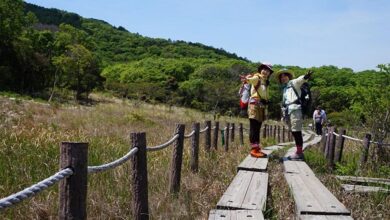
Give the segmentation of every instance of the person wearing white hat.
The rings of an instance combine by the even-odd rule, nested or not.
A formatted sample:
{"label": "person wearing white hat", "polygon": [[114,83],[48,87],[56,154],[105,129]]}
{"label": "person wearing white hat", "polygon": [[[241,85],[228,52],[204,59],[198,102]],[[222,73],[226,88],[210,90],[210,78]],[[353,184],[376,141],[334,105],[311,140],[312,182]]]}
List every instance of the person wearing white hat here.
{"label": "person wearing white hat", "polygon": [[269,96],[268,92],[269,78],[273,72],[271,64],[263,63],[258,66],[258,72],[244,76],[240,76],[242,81],[251,84],[251,88],[248,109],[248,115],[250,123],[249,137],[251,148],[250,154],[252,157],[261,158],[267,157],[267,154],[261,151],[260,136],[260,130],[262,122],[266,119],[267,110],[267,106],[269,103]]}
{"label": "person wearing white hat", "polygon": [[299,101],[301,93],[301,88],[302,84],[308,80],[313,72],[310,69],[306,74],[294,79],[294,73],[286,69],[282,69],[276,73],[276,77],[278,81],[282,86],[283,93],[282,106],[282,112],[284,120],[288,125],[290,130],[292,133],[296,146],[296,150],[295,154],[287,157],[288,160],[304,160],[303,148],[302,127],[303,121],[302,108]]}

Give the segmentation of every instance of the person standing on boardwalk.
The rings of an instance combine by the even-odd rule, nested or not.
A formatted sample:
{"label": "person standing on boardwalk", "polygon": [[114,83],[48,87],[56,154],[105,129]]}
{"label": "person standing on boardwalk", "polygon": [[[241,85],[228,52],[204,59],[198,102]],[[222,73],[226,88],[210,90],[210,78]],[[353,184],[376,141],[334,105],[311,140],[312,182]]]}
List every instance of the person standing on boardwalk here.
{"label": "person standing on boardwalk", "polygon": [[326,114],[324,110],[319,106],[317,106],[315,111],[313,113],[313,121],[315,125],[316,133],[318,135],[322,135],[322,128],[326,121]]}
{"label": "person standing on boardwalk", "polygon": [[251,147],[250,154],[253,157],[260,158],[264,158],[268,155],[261,151],[260,134],[260,130],[262,122],[266,120],[267,108],[268,103],[269,105],[269,96],[268,92],[269,78],[273,72],[271,64],[263,63],[259,65],[256,73],[244,76],[240,76],[242,81],[251,84],[250,97],[248,107],[248,116],[250,124],[249,134],[249,138]]}
{"label": "person standing on boardwalk", "polygon": [[283,69],[277,72],[276,77],[281,85],[283,98],[282,99],[282,113],[284,121],[288,124],[289,129],[292,133],[296,146],[296,151],[294,155],[288,156],[287,160],[304,160],[303,147],[302,127],[303,123],[303,119],[302,108],[300,104],[301,88],[302,84],[306,82],[311,76],[313,72],[310,69],[306,74],[294,79],[294,73],[286,69]]}

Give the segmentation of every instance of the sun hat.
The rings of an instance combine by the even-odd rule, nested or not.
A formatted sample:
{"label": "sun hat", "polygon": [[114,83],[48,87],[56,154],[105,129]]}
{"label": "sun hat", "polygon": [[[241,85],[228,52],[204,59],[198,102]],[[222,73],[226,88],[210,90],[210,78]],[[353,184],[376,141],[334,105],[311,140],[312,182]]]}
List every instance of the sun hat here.
{"label": "sun hat", "polygon": [[280,78],[280,77],[282,74],[286,74],[289,78],[291,80],[294,76],[293,72],[289,71],[291,70],[286,69],[283,69],[279,70],[276,74],[276,76],[275,76],[279,83],[281,83]]}
{"label": "sun hat", "polygon": [[258,72],[261,72],[262,69],[265,68],[269,69],[272,75],[273,71],[274,72],[272,68],[272,64],[268,63],[261,63],[258,67]]}

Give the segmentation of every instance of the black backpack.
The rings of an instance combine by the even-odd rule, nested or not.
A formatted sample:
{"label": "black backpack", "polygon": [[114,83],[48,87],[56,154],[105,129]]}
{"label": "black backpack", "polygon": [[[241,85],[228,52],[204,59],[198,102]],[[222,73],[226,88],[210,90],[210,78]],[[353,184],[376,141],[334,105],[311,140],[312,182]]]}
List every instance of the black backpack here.
{"label": "black backpack", "polygon": [[309,83],[305,82],[306,83],[303,83],[300,89],[301,89],[301,95],[299,98],[297,91],[296,90],[293,85],[292,87],[295,93],[298,98],[298,103],[296,104],[300,104],[302,109],[303,114],[304,113],[307,113],[310,109],[312,99],[311,90],[310,92],[310,87]]}

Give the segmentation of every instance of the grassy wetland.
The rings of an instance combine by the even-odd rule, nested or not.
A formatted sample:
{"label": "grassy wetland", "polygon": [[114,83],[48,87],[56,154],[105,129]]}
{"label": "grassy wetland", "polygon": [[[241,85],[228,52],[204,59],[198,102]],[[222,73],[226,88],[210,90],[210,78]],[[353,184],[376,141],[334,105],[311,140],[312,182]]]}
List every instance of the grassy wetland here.
{"label": "grassy wetland", "polygon": [[[19,98],[0,97],[0,199],[21,190],[54,174],[59,168],[59,144],[64,141],[89,143],[88,164],[91,166],[104,164],[115,160],[126,154],[130,147],[129,133],[146,131],[147,146],[154,146],[164,143],[173,136],[176,123],[186,124],[186,135],[191,131],[193,122],[200,122],[202,129],[206,120],[213,120],[213,116],[208,114],[189,109],[159,105],[153,105],[140,102],[109,98],[100,95],[94,97],[94,104],[89,106],[70,104],[51,104]],[[234,143],[230,143],[228,152],[224,151],[220,141],[216,151],[206,152],[203,147],[203,135],[200,134],[199,173],[190,172],[190,140],[185,138],[180,193],[175,197],[168,192],[169,167],[173,147],[153,152],[148,152],[148,186],[150,219],[207,219],[209,211],[213,208],[236,174],[236,166],[248,155],[247,141],[245,137],[245,146],[240,146],[237,136]],[[104,172],[88,175],[87,215],[89,219],[131,219],[131,186],[130,179],[132,171],[128,162],[118,167]],[[389,219],[390,198],[388,194],[379,193],[362,195],[343,192],[338,181],[334,177],[334,173],[326,169],[325,161],[316,147],[307,152],[307,161],[323,182],[351,211],[354,218],[361,219]],[[0,219],[58,219],[58,185],[55,185],[32,197],[0,212]],[[276,160],[271,159],[269,166],[270,179],[266,215],[270,219],[294,219],[294,203],[283,175],[282,165]],[[248,128],[246,119],[220,117],[220,127],[224,127],[226,122],[243,123]],[[275,139],[262,140],[264,146],[275,144]],[[279,156],[285,154],[283,150],[274,153]],[[344,171],[350,157],[346,156]],[[387,175],[386,169],[381,175]]]}

